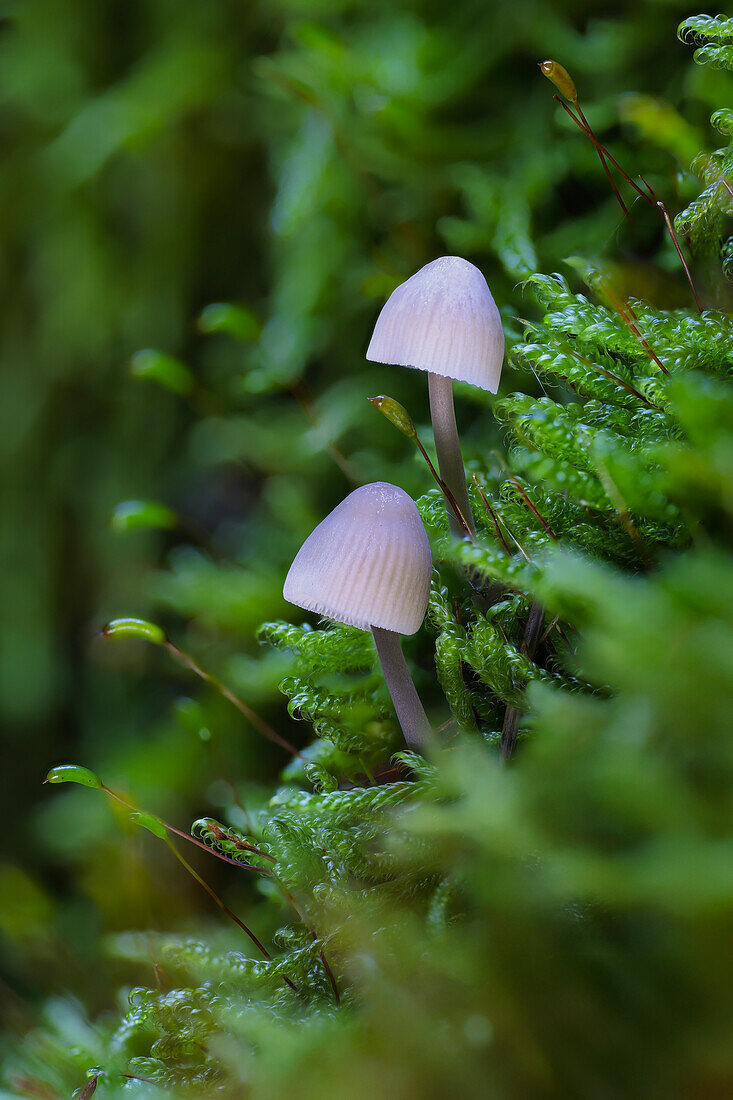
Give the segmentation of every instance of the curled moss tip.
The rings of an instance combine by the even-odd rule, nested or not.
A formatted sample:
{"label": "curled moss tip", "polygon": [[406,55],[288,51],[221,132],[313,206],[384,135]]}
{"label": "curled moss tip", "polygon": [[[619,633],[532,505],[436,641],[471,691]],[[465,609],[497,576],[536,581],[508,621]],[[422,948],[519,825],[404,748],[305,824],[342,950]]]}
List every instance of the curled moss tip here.
{"label": "curled moss tip", "polygon": [[576,87],[574,82],[565,68],[556,61],[549,59],[539,63],[540,72],[554,85],[564,98],[574,104],[577,104],[578,98]]}
{"label": "curled moss tip", "polygon": [[406,409],[394,399],[385,395],[379,395],[368,399],[392,424],[408,438],[414,440],[416,436],[416,429],[413,421]]}
{"label": "curled moss tip", "polygon": [[97,775],[85,767],[69,764],[56,766],[49,771],[44,782],[51,784],[58,784],[70,782],[92,788],[103,789],[103,783]]}
{"label": "curled moss tip", "polygon": [[103,637],[115,639],[132,637],[146,640],[156,645],[163,645],[166,641],[166,636],[162,628],[155,624],[145,620],[132,618],[121,618],[107,622],[100,632]]}

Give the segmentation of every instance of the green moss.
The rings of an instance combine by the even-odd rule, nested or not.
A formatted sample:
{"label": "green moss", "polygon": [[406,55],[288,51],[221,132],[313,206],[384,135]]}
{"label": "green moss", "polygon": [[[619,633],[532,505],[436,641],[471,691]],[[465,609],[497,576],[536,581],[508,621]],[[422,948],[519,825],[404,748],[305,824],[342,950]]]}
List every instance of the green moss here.
{"label": "green moss", "polygon": [[[493,407],[503,438],[485,412],[468,438],[477,542],[450,542],[442,499],[419,466],[405,466],[423,491],[418,502],[432,541],[435,565],[427,625],[407,649],[439,734],[427,760],[399,749],[399,741],[368,634],[347,627],[267,622],[258,641],[282,657],[276,668],[289,706],[275,720],[304,747],[273,789],[229,778],[217,814],[198,819],[194,834],[219,853],[260,871],[226,868],[250,886],[235,896],[266,950],[226,929],[110,936],[106,952],[125,972],[145,975],[114,1015],[91,1025],[78,1009],[52,1001],[42,1025],[8,1054],[6,1073],[10,1094],[61,1096],[98,1072],[97,1095],[303,1097],[670,1097],[725,1095],[733,1088],[731,931],[733,648],[733,424],[729,386],[733,349],[731,317],[715,309],[664,309],[636,298],[615,309],[601,293],[605,278],[587,270],[588,295],[560,275],[529,274],[525,286],[534,320],[513,323],[511,362],[527,392],[511,392]],[[240,570],[266,553],[285,558],[318,509],[319,492],[297,493],[300,475],[315,484],[324,453],[348,483],[351,467],[371,472],[358,446],[346,447],[355,388],[328,390],[293,453],[284,448],[265,508],[249,528]],[[275,451],[281,390],[292,388],[320,337],[308,323],[328,276],[321,266],[282,326],[294,292],[282,267],[242,401]],[[327,190],[333,136],[323,118],[310,117],[290,153],[276,217],[284,251],[335,244],[331,226],[308,221],[314,194]],[[250,621],[250,600],[236,617],[227,601],[228,566],[209,548],[175,557],[163,589],[165,601],[195,617],[199,630],[218,635]],[[278,81],[307,103],[327,101],[345,60],[340,39],[305,25],[277,68]],[[726,222],[728,200],[707,187],[678,223],[704,258]],[[698,61],[731,66],[731,24],[701,17],[683,25],[701,39]],[[493,245],[510,271],[535,265],[519,213]],[[521,711],[520,744],[511,762],[499,749],[508,706]],[[228,726],[218,710],[185,706],[186,726],[199,736],[209,715]],[[526,645],[526,621],[541,608],[543,621],[537,646]],[[400,41],[414,45],[416,66],[426,46],[415,23]],[[142,814],[137,822],[166,839],[158,816]],[[320,69],[303,72],[302,50],[317,50]],[[400,135],[402,115],[393,102],[384,123]],[[717,272],[710,297],[725,296],[724,274]],[[438,63],[422,93],[441,87]],[[193,435],[205,462],[211,436]],[[396,73],[410,74],[403,54]]]}

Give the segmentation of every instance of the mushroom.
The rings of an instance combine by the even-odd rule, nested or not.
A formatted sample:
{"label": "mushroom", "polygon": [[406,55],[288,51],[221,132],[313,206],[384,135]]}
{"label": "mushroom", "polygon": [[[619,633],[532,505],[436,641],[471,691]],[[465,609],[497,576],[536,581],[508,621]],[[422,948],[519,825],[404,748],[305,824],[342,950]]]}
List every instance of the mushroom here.
{"label": "mushroom", "polygon": [[407,743],[411,748],[423,747],[431,729],[403,655],[399,634],[413,635],[423,622],[429,594],[432,561],[427,535],[414,501],[399,487],[378,481],[355,489],[320,523],[303,544],[289,570],[283,589],[284,598],[295,605],[372,633],[390,694]]}
{"label": "mushroom", "polygon": [[[427,371],[432,423],[440,473],[472,531],[475,527],[470,506],[456,424],[452,388],[452,379],[470,383],[495,394],[498,389],[504,356],[504,336],[499,312],[483,275],[473,264],[459,257],[445,256],[430,262],[394,290],[382,309],[376,323],[366,356],[371,361],[411,367]],[[447,510],[451,531],[458,538],[464,535],[459,519]]]}

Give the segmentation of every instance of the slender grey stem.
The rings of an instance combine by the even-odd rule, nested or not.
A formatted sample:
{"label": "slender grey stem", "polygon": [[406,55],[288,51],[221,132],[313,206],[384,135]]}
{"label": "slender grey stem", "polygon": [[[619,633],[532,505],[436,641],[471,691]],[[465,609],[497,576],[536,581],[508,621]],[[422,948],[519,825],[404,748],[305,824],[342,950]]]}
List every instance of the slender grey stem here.
{"label": "slender grey stem", "polygon": [[[433,432],[441,477],[451,491],[464,517],[473,531],[475,526],[470,505],[456,423],[451,378],[428,373],[428,384]],[[465,534],[459,522],[448,506],[447,511],[451,531],[455,538],[464,538]]]}
{"label": "slender grey stem", "polygon": [[408,746],[412,749],[419,750],[425,747],[431,732],[428,720],[414,684],[403,654],[400,637],[396,632],[373,626],[372,630],[377,650],[389,691]]}

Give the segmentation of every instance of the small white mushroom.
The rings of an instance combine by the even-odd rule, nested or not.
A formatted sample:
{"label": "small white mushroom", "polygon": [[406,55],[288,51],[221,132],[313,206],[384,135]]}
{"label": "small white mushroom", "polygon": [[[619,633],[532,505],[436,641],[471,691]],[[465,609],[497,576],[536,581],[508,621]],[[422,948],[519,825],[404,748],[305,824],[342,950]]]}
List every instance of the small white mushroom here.
{"label": "small white mushroom", "polygon": [[[465,474],[456,425],[451,379],[464,381],[493,393],[498,391],[504,355],[504,336],[499,312],[483,275],[477,267],[460,257],[446,256],[430,262],[394,290],[378,317],[366,356],[371,361],[417,368],[427,372],[433,429],[441,477],[448,486],[472,529],[474,525],[466,485]],[[460,523],[449,509],[448,514],[452,532],[460,538],[463,534]]]}
{"label": "small white mushroom", "polygon": [[287,601],[314,612],[373,633],[384,674],[406,741],[412,747],[423,746],[430,726],[403,656],[399,634],[415,634],[424,619],[429,593],[432,562],[428,538],[414,501],[402,489],[382,481],[361,486],[343,500],[306,540],[296,556],[286,578],[283,593]]}

